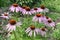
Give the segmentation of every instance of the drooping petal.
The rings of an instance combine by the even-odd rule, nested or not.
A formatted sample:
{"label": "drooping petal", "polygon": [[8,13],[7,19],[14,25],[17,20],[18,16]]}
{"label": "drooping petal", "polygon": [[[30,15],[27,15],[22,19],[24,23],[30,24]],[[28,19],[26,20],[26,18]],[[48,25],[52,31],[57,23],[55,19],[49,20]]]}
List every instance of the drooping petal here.
{"label": "drooping petal", "polygon": [[6,19],[10,19],[9,18],[8,16],[0,16],[1,17]]}
{"label": "drooping petal", "polygon": [[31,37],[32,35],[32,30],[31,30],[28,35],[29,36]]}
{"label": "drooping petal", "polygon": [[21,13],[23,10],[20,6],[19,9]]}
{"label": "drooping petal", "polygon": [[23,15],[26,14],[26,10],[23,10],[22,13]]}
{"label": "drooping petal", "polygon": [[55,26],[55,22],[53,22],[49,24],[51,25],[49,26],[54,27]]}
{"label": "drooping petal", "polygon": [[50,9],[47,8],[43,9],[43,12],[49,12],[49,10]]}
{"label": "drooping petal", "polygon": [[40,24],[41,22],[42,24],[42,18],[41,17],[38,19]]}
{"label": "drooping petal", "polygon": [[29,11],[29,15],[32,15],[31,11]]}
{"label": "drooping petal", "polygon": [[38,19],[35,15],[32,20],[34,22],[38,21]]}
{"label": "drooping petal", "polygon": [[37,28],[36,27],[35,32],[38,34],[39,33],[39,29]]}
{"label": "drooping petal", "polygon": [[15,7],[13,6],[12,6],[8,9],[13,12],[15,11]]}
{"label": "drooping petal", "polygon": [[28,28],[27,28],[25,32],[27,33],[31,31],[30,27]]}
{"label": "drooping petal", "polygon": [[34,29],[34,37],[36,37],[36,33]]}
{"label": "drooping petal", "polygon": [[19,12],[20,11],[19,7],[16,7],[16,12]]}
{"label": "drooping petal", "polygon": [[40,8],[38,8],[37,12],[41,12],[44,11]]}
{"label": "drooping petal", "polygon": [[47,33],[42,31],[41,34],[43,36],[47,35],[45,34]]}
{"label": "drooping petal", "polygon": [[39,31],[40,35],[44,37],[46,34],[46,32],[41,30]]}
{"label": "drooping petal", "polygon": [[15,31],[16,30],[16,26],[14,25],[7,24],[6,27],[7,30],[11,32],[14,30]]}
{"label": "drooping petal", "polygon": [[17,22],[16,25],[16,26],[20,27],[19,26],[23,24],[21,22]]}
{"label": "drooping petal", "polygon": [[31,9],[31,11],[33,14],[38,12],[36,11],[38,10]]}
{"label": "drooping petal", "polygon": [[27,10],[25,14],[28,14],[29,12]]}

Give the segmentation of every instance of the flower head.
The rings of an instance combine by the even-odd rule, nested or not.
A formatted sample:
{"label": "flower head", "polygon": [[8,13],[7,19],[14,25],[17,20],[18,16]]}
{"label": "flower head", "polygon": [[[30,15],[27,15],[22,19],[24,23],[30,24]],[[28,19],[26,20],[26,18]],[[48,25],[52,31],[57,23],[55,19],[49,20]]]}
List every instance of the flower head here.
{"label": "flower head", "polygon": [[33,17],[32,21],[41,23],[42,21],[42,17],[43,19],[42,14],[37,14]]}
{"label": "flower head", "polygon": [[16,26],[18,26],[22,25],[20,21],[20,24],[19,22],[15,22],[17,21],[13,19],[10,19],[8,25],[7,23],[6,28],[8,32],[12,32],[14,30],[15,31],[16,30]]}
{"label": "flower head", "polygon": [[13,4],[14,7],[18,7],[18,4],[14,3],[16,4]]}
{"label": "flower head", "polygon": [[26,7],[25,9],[26,11],[30,11],[30,7]]}
{"label": "flower head", "polygon": [[48,23],[51,23],[52,21],[53,20],[48,20]]}
{"label": "flower head", "polygon": [[39,33],[40,35],[44,37],[45,35],[46,37],[46,32],[49,31],[45,28],[40,28]]}
{"label": "flower head", "polygon": [[43,5],[41,5],[41,9],[45,9],[45,6]]}
{"label": "flower head", "polygon": [[32,13],[38,13],[44,11],[42,9],[38,8],[34,7],[36,8],[31,9],[32,11]]}
{"label": "flower head", "polygon": [[31,25],[30,28],[31,30],[35,30],[35,26],[33,25]]}
{"label": "flower head", "polygon": [[42,6],[41,4],[40,9],[44,10],[41,12],[49,12],[49,9],[47,8],[43,5]]}
{"label": "flower head", "polygon": [[25,14],[32,15],[30,7],[25,7],[25,9],[23,9],[22,14],[24,15]]}
{"label": "flower head", "polygon": [[22,8],[20,12],[24,12],[26,7],[28,6],[22,6]]}
{"label": "flower head", "polygon": [[35,38],[36,34],[38,34],[39,29],[35,28],[34,24],[33,26],[32,24],[31,26],[27,28],[25,32],[29,34],[27,35],[31,37],[33,34]]}
{"label": "flower head", "polygon": [[10,17],[9,12],[3,12],[5,13],[1,15],[3,16],[0,16],[1,17],[5,19],[9,19]]}
{"label": "flower head", "polygon": [[12,19],[8,22],[12,25],[15,25],[16,23],[16,21]]}
{"label": "flower head", "polygon": [[41,17],[43,15],[41,14],[36,14],[36,17]]}
{"label": "flower head", "polygon": [[15,3],[8,9],[12,12],[15,12],[13,11],[17,12],[21,11],[21,9],[23,8],[19,7],[19,5]]}
{"label": "flower head", "polygon": [[24,9],[28,6],[24,6],[22,8]]}
{"label": "flower head", "polygon": [[46,20],[48,21],[44,23],[45,25],[49,27],[53,27],[54,28],[56,24],[54,24],[56,23],[51,20]]}
{"label": "flower head", "polygon": [[34,10],[39,10],[36,8],[34,8]]}
{"label": "flower head", "polygon": [[8,14],[6,13],[4,13],[4,16],[8,16]]}
{"label": "flower head", "polygon": [[49,19],[48,15],[47,17],[46,15],[46,19]]}
{"label": "flower head", "polygon": [[45,28],[41,28],[42,31],[45,31]]}
{"label": "flower head", "polygon": [[51,20],[51,18],[47,16],[43,16],[43,20],[42,18],[43,23],[45,23],[49,20]]}

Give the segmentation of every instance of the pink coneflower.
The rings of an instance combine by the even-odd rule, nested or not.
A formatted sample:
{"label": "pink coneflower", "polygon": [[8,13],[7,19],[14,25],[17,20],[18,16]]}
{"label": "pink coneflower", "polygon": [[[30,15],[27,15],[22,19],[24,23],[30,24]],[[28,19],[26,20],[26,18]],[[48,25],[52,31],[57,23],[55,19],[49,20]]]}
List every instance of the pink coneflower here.
{"label": "pink coneflower", "polygon": [[22,6],[22,9],[25,10],[25,8],[28,6]]}
{"label": "pink coneflower", "polygon": [[0,16],[1,17],[4,19],[9,19],[10,17],[9,12],[6,13],[5,11],[3,15],[2,13],[2,16]]}
{"label": "pink coneflower", "polygon": [[22,12],[23,16],[25,14],[32,15],[30,7],[28,7],[24,8],[24,10]]}
{"label": "pink coneflower", "polygon": [[43,5],[41,5],[40,9],[44,10],[41,12],[49,12],[49,9],[47,8]]}
{"label": "pink coneflower", "polygon": [[32,21],[41,23],[42,21],[42,14],[37,14],[33,17]]}
{"label": "pink coneflower", "polygon": [[14,30],[15,31],[16,30],[16,26],[22,25],[21,23],[17,24],[19,23],[14,20],[15,19],[10,19],[12,20],[9,20],[9,23],[5,26],[8,28],[5,28],[9,31],[7,32],[12,32]]}
{"label": "pink coneflower", "polygon": [[31,25],[31,26],[27,28],[25,32],[29,34],[27,35],[31,37],[33,34],[35,38],[36,34],[38,34],[39,29],[37,27],[36,29],[34,25]]}
{"label": "pink coneflower", "polygon": [[13,11],[17,12],[21,11],[21,9],[23,8],[19,7],[19,5],[15,3],[8,9],[12,12],[15,12]]}
{"label": "pink coneflower", "polygon": [[46,36],[46,32],[49,31],[45,28],[40,28],[39,33],[42,37],[45,37]]}
{"label": "pink coneflower", "polygon": [[48,21],[49,20],[51,20],[51,18],[47,16],[43,16],[42,20],[43,22],[44,23]]}
{"label": "pink coneflower", "polygon": [[38,13],[43,11],[44,10],[34,7],[36,8],[31,9],[32,11],[32,13]]}
{"label": "pink coneflower", "polygon": [[51,27],[55,27],[56,24],[54,24],[56,23],[51,20],[49,20],[43,24],[47,25],[45,26]]}
{"label": "pink coneflower", "polygon": [[28,6],[23,6],[22,5],[21,10],[20,12],[24,12],[26,7]]}

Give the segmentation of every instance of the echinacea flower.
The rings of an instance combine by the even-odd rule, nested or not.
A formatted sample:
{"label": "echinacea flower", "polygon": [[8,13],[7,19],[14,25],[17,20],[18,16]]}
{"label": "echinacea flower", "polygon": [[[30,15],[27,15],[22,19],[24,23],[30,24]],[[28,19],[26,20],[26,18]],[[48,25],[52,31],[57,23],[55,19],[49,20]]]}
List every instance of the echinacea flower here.
{"label": "echinacea flower", "polygon": [[30,8],[31,7],[26,7],[22,12],[23,16],[25,14],[32,15]]}
{"label": "echinacea flower", "polygon": [[32,21],[34,22],[38,22],[41,23],[42,21],[42,14],[37,14],[33,17]]}
{"label": "echinacea flower", "polygon": [[41,5],[40,9],[44,10],[41,12],[49,12],[49,9],[47,8],[43,5]]}
{"label": "echinacea flower", "polygon": [[22,6],[21,12],[25,11],[25,8],[28,6]]}
{"label": "echinacea flower", "polygon": [[18,26],[22,25],[21,22],[17,22],[13,19],[9,20],[9,22],[6,26],[6,28],[8,32],[11,32],[16,30],[16,26]]}
{"label": "echinacea flower", "polygon": [[42,20],[43,22],[44,23],[48,21],[49,20],[51,20],[51,18],[47,16],[43,16]]}
{"label": "echinacea flower", "polygon": [[45,28],[40,28],[39,33],[42,37],[45,37],[46,36],[46,32],[49,31]]}
{"label": "echinacea flower", "polygon": [[15,3],[8,9],[12,12],[17,12],[21,11],[21,7],[17,4]]}
{"label": "echinacea flower", "polygon": [[56,23],[51,20],[49,20],[43,24],[45,24],[45,25],[49,27],[53,27],[54,28],[56,24],[54,24]]}
{"label": "echinacea flower", "polygon": [[5,11],[3,15],[2,13],[2,16],[0,16],[1,17],[4,19],[8,19],[12,16],[10,16],[8,11],[7,14]]}
{"label": "echinacea flower", "polygon": [[30,10],[32,10],[32,13],[38,13],[43,11],[43,10],[38,8],[34,8]]}
{"label": "echinacea flower", "polygon": [[27,28],[25,32],[29,35],[28,36],[32,37],[30,36],[32,36],[36,37],[36,33],[37,35],[39,30],[37,27],[36,29],[34,25],[31,25],[31,26]]}

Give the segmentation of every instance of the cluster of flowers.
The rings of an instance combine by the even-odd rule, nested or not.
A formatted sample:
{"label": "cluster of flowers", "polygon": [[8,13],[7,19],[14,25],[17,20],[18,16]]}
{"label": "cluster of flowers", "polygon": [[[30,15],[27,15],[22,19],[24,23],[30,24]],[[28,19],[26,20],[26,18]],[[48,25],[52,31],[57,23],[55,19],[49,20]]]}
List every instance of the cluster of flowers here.
{"label": "cluster of flowers", "polygon": [[47,26],[53,27],[54,25],[55,27],[55,23],[50,17],[42,15],[43,14],[37,14],[33,17],[32,21],[36,22],[43,23]]}
{"label": "cluster of flowers", "polygon": [[[19,12],[19,11],[23,14],[29,14],[30,15],[35,13],[39,13],[40,14],[36,14],[33,18],[32,21],[35,22],[42,23],[46,24],[44,25],[48,27],[53,27],[54,28],[56,24],[55,25],[55,21],[54,23],[53,20],[51,18],[41,14],[38,12],[49,12],[49,9],[45,8],[45,6],[43,4],[40,8],[36,8],[30,9],[30,7],[24,6],[25,7],[20,7],[19,5],[15,3],[16,4],[14,4],[8,9],[12,12]],[[12,19],[9,18],[11,18],[11,16],[8,11],[6,14],[6,11],[3,15],[2,13],[2,16],[0,16],[1,17],[4,19],[10,19],[7,25],[6,24],[6,29],[4,29],[8,31],[8,33],[10,33],[17,28],[15,27],[18,26],[22,25],[22,23],[20,22],[16,22],[16,20]],[[34,36],[35,38],[36,34],[41,34],[43,36],[47,35],[46,34],[47,28],[43,27],[45,28],[36,28],[34,27],[36,26],[32,25],[26,29],[25,32],[30,34],[28,34],[28,36],[32,36],[32,35],[34,31]]]}
{"label": "cluster of flowers", "polygon": [[26,6],[21,7],[17,4],[16,3],[12,5],[12,7],[11,5],[9,9],[11,12],[15,12],[13,11],[17,12],[21,12],[23,15],[26,14],[33,15],[31,14],[42,12],[49,12],[49,9],[47,8],[43,5],[42,4],[40,8],[38,8],[36,7],[31,9],[30,7]]}
{"label": "cluster of flowers", "polygon": [[37,33],[37,36],[39,34],[44,37],[46,36],[46,32],[48,31],[47,28],[43,27],[45,28],[36,28],[34,27],[36,26],[32,25],[26,29],[25,32],[29,34],[27,35],[31,37],[33,35],[35,38]]}
{"label": "cluster of flowers", "polygon": [[11,32],[12,34],[13,29],[15,31],[16,30],[16,26],[20,27],[19,26],[23,24],[19,21],[18,23],[16,20],[12,19],[10,14],[8,13],[10,12],[3,12],[5,13],[1,14],[0,18],[1,18],[6,21],[7,20],[8,20],[8,24],[4,25],[2,24],[5,22],[0,23],[3,25],[1,25],[4,31],[8,32],[7,37],[11,36],[10,35]]}
{"label": "cluster of flowers", "polygon": [[[55,28],[55,24],[56,26],[55,22],[53,22],[51,18],[48,17],[41,14],[37,14],[33,17],[32,21],[35,22],[44,23],[46,27],[50,27]],[[45,28],[35,28],[34,24],[33,26],[32,24],[31,26],[27,28],[25,32],[29,34],[27,35],[31,37],[34,31],[34,36],[35,38],[36,34],[39,34],[43,36],[46,36],[46,31],[47,33],[48,29],[44,27]]]}

